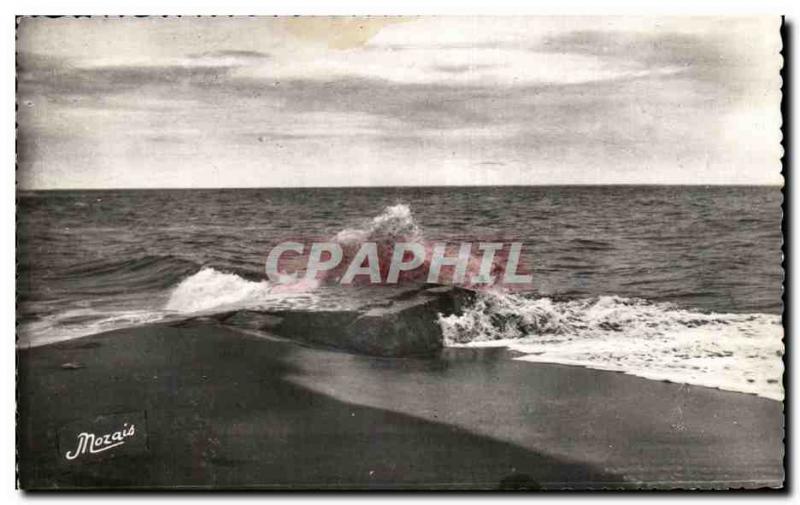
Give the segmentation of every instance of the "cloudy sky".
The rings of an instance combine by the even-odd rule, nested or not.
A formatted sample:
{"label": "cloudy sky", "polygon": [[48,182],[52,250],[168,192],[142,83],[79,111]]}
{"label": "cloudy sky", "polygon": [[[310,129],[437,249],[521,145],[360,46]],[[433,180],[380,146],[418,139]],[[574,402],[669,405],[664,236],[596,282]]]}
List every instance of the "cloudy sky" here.
{"label": "cloudy sky", "polygon": [[22,188],[200,187],[648,183],[653,184],[780,184],[780,47],[779,18],[440,18],[183,18],[21,19],[18,29],[18,180]]}

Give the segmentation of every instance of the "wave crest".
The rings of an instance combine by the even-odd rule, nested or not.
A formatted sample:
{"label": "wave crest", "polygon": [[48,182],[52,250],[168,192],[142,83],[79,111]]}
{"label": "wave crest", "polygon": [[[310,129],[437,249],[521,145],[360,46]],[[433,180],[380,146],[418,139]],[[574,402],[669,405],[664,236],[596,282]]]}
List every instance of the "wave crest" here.
{"label": "wave crest", "polygon": [[292,284],[273,285],[266,281],[250,281],[235,274],[218,271],[210,267],[206,267],[180,282],[171,292],[165,307],[167,311],[183,313],[195,313],[250,308],[272,308],[296,302],[300,299],[309,300],[307,294],[317,287],[317,282],[300,280]]}
{"label": "wave crest", "polygon": [[257,282],[246,280],[234,274],[220,272],[210,267],[207,267],[180,282],[172,291],[166,305],[166,310],[181,312],[200,312],[227,306],[235,306],[246,305],[256,302],[270,293],[269,283],[265,281]]}

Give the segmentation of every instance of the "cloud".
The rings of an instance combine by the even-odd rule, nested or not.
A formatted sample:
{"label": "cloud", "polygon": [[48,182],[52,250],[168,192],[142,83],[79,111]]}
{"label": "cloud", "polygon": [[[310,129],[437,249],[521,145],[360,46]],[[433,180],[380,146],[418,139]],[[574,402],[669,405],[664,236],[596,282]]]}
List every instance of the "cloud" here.
{"label": "cloud", "polygon": [[583,30],[564,33],[546,38],[532,49],[539,51],[547,51],[561,53],[577,53],[636,60],[653,64],[686,66],[700,64],[719,64],[723,55],[728,55],[732,51],[726,50],[722,40],[711,40],[701,35],[677,33],[647,33]]}
{"label": "cloud", "polygon": [[272,57],[269,53],[260,51],[242,50],[228,49],[230,50],[221,50],[209,51],[199,54],[195,54],[189,55],[189,58],[203,59],[210,58],[237,58],[243,61],[261,60],[268,59]]}
{"label": "cloud", "polygon": [[[74,30],[79,23],[45,23],[53,33],[29,25],[18,54],[20,147],[27,184],[83,186],[101,184],[216,185],[221,168],[232,186],[305,183],[324,184],[376,180],[383,184],[444,184],[479,176],[484,183],[585,182],[775,181],[778,134],[776,28],[758,19],[733,22],[721,28],[719,20],[676,20],[537,18],[417,18],[361,31],[358,17],[341,26],[354,37],[330,33],[336,23],[318,22],[303,34],[269,18],[259,23],[242,20],[119,24],[98,23],[98,30]],[[74,35],[60,47],[52,41]],[[358,180],[348,176],[348,170],[359,172]]]}
{"label": "cloud", "polygon": [[363,49],[275,58],[264,64],[242,67],[236,70],[236,77],[275,81],[309,79],[329,80],[351,78],[384,80],[402,84],[435,84],[497,86],[520,86],[539,83],[572,83],[608,80],[628,76],[639,76],[654,72],[663,72],[670,69],[653,68],[633,62],[576,53],[556,54],[549,52],[534,52],[523,49],[483,49],[479,48],[417,49],[392,50],[383,48],[368,47]]}
{"label": "cloud", "polygon": [[446,64],[438,65],[434,67],[435,70],[441,72],[457,74],[479,71],[499,66],[494,64],[483,64],[467,63],[465,64]]}

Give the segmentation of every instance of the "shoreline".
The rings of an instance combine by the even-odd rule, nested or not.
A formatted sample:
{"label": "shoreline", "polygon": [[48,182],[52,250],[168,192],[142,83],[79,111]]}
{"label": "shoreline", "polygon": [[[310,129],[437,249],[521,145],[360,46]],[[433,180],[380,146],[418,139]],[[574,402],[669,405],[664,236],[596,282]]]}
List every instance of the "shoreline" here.
{"label": "shoreline", "polygon": [[[134,331],[151,327],[176,326],[198,322],[202,322],[251,337],[277,342],[290,343],[299,346],[326,349],[333,352],[340,352],[356,354],[341,348],[329,347],[316,343],[310,343],[274,334],[267,331],[250,329],[229,325],[220,324],[214,317],[220,313],[199,314],[191,314],[171,319],[164,319],[142,324],[135,325],[34,345],[22,347],[16,342],[15,347],[16,352],[53,346],[94,338],[99,338],[112,333]],[[512,341],[502,340],[500,341],[485,341],[474,343],[445,345],[443,350],[453,349],[502,350],[510,359],[537,365],[550,365],[572,367],[600,372],[616,373],[654,382],[663,382],[671,384],[705,388],[722,392],[754,396],[762,399],[774,401],[782,404],[786,396],[779,399],[749,391],[744,391],[707,384],[684,382],[653,376],[649,376],[625,370],[608,367],[592,366],[580,362],[552,361],[521,359],[531,354],[514,349]],[[222,315],[229,312],[223,310]]]}
{"label": "shoreline", "polygon": [[504,342],[497,345],[476,345],[466,344],[449,346],[450,348],[475,349],[484,349],[501,348],[506,350],[510,354],[509,359],[512,359],[533,364],[555,365],[580,368],[602,372],[617,373],[627,375],[654,382],[664,382],[672,384],[696,387],[701,387],[722,392],[749,395],[764,399],[783,403],[785,396],[780,399],[750,391],[745,391],[708,384],[704,384],[697,382],[690,382],[674,380],[654,374],[649,375],[630,371],[621,368],[605,367],[597,365],[590,365],[582,362],[552,361],[547,360],[531,359],[531,354],[514,349],[512,343]]}
{"label": "shoreline", "polygon": [[[447,348],[432,358],[374,358],[259,336],[200,320],[187,320],[180,323],[148,325],[18,350],[18,367],[20,484],[24,489],[121,487],[188,488],[378,489],[616,488],[620,487],[675,488],[781,487],[783,479],[783,403],[748,394],[649,380],[625,374],[564,365],[512,361],[506,349]],[[118,412],[146,412],[148,443],[146,452],[97,462],[66,466],[57,449],[60,426]]]}

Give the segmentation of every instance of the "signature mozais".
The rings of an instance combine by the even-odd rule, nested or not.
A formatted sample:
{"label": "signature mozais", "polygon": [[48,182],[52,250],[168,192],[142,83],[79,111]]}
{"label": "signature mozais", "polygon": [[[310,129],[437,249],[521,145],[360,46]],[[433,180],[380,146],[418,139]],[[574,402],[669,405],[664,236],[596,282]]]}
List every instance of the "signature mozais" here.
{"label": "signature mozais", "polygon": [[75,460],[80,456],[88,453],[91,454],[100,453],[125,444],[126,440],[135,435],[135,424],[124,423],[122,429],[110,433],[98,435],[93,433],[81,432],[77,437],[77,446],[74,451],[69,451],[65,454],[66,460]]}

